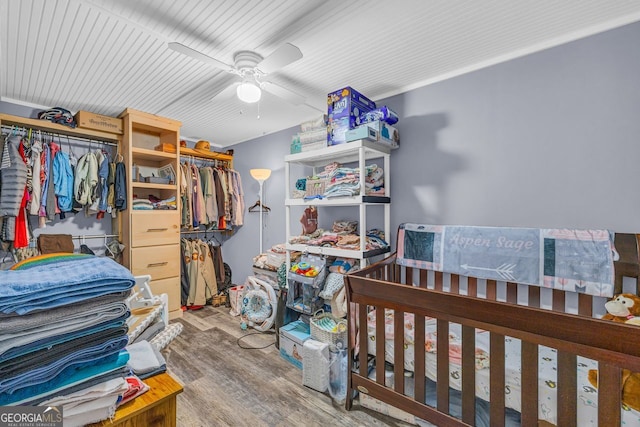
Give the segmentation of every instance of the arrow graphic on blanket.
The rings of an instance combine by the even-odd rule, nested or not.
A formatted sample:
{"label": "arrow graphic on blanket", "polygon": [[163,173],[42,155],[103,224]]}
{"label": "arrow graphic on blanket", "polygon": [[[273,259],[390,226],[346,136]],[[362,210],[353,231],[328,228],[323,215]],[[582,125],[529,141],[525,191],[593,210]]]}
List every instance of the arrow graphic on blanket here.
{"label": "arrow graphic on blanket", "polygon": [[470,269],[489,271],[495,272],[503,279],[512,281],[516,281],[516,279],[513,275],[513,271],[517,264],[509,264],[505,263],[496,268],[490,268],[474,266],[470,266],[466,264],[461,265],[462,268],[468,270],[472,270]]}

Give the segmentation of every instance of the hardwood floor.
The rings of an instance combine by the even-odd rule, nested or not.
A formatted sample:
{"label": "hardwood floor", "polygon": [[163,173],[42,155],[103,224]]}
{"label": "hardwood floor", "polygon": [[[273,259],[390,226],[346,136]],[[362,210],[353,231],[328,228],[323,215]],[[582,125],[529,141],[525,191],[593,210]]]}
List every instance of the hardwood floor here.
{"label": "hardwood floor", "polygon": [[[177,425],[181,427],[244,426],[410,426],[408,424],[360,406],[356,400],[351,411],[346,411],[343,405],[334,404],[328,393],[321,393],[302,385],[302,371],[285,361],[274,346],[275,334],[252,334],[255,330],[242,331],[239,326],[240,320],[228,314],[229,308],[208,306],[198,311],[185,313],[183,318],[172,321],[184,324],[183,332],[163,351],[169,372],[184,385],[184,392],[178,395]],[[245,335],[241,341],[242,347],[266,347],[261,349],[241,349],[237,339]]]}

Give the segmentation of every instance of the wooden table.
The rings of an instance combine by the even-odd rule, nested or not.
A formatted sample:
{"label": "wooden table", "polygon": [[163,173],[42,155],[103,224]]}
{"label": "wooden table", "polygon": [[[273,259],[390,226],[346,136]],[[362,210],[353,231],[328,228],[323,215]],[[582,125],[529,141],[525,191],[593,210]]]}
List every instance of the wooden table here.
{"label": "wooden table", "polygon": [[131,401],[119,407],[116,412],[113,420],[108,419],[101,422],[89,425],[95,427],[104,426],[116,427],[114,426],[127,427],[176,427],[176,396],[183,391],[183,387],[173,378],[167,373],[162,373],[143,380],[150,388],[147,392],[137,397]]}

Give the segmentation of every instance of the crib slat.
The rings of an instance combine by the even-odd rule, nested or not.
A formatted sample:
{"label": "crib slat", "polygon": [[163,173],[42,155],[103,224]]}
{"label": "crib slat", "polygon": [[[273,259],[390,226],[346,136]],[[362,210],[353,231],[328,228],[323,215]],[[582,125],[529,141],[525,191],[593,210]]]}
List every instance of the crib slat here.
{"label": "crib slat", "polygon": [[449,413],[449,326],[448,321],[437,319],[437,383],[436,387],[437,393],[437,409],[442,412]]}
{"label": "crib slat", "polygon": [[528,301],[527,305],[530,307],[534,307],[539,308],[540,306],[540,288],[535,286],[528,286]]}
{"label": "crib slat", "polygon": [[507,290],[507,302],[514,304],[517,304],[518,292],[518,285],[515,283],[511,282],[507,282],[506,286]]}
{"label": "crib slat", "polygon": [[521,365],[522,379],[521,392],[523,395],[521,398],[522,403],[521,414],[521,425],[524,427],[533,427],[538,425],[538,346],[526,341],[522,341],[521,354]]}
{"label": "crib slat", "polygon": [[435,271],[435,290],[442,291],[443,289],[443,273],[439,271]]}
{"label": "crib slat", "polygon": [[462,328],[462,421],[471,425],[475,425],[475,335],[475,328],[463,325]]}
{"label": "crib slat", "polygon": [[552,299],[553,297],[552,305],[552,309],[555,311],[565,312],[565,293],[562,291],[557,289],[553,289],[552,292]]}
{"label": "crib slat", "polygon": [[450,277],[450,292],[454,294],[459,294],[459,279],[460,279],[459,275],[455,274],[451,274]]}
{"label": "crib slat", "polygon": [[563,426],[572,427],[576,427],[576,407],[577,399],[576,395],[577,387],[577,374],[576,355],[562,351],[558,351],[557,356],[557,367],[558,391],[557,395],[558,411],[558,425]]}
{"label": "crib slat", "polygon": [[384,386],[385,382],[385,342],[386,338],[385,331],[385,312],[384,307],[376,306],[376,332],[375,336],[376,352],[375,364],[376,372],[376,382]]}
{"label": "crib slat", "polygon": [[487,280],[486,283],[486,298],[489,300],[495,301],[497,298],[497,284],[495,280]]}
{"label": "crib slat", "polygon": [[[425,402],[425,381],[417,379],[425,378],[425,351],[414,351],[414,392],[415,400],[421,403]],[[415,349],[425,349],[425,317],[421,315],[415,314],[414,348]]]}
{"label": "crib slat", "polygon": [[467,286],[468,290],[467,295],[470,296],[476,297],[477,295],[477,278],[473,277],[468,277],[468,284]]}
{"label": "crib slat", "polygon": [[496,333],[491,332],[490,335],[490,425],[493,427],[505,426],[505,365],[504,361],[505,353],[505,345],[504,336]]}
{"label": "crib slat", "polygon": [[400,283],[401,271],[401,266],[398,264],[393,264],[392,268],[391,266],[392,272],[392,277],[393,275],[392,282],[396,283]]}
{"label": "crib slat", "polygon": [[367,358],[368,350],[368,333],[367,322],[367,304],[358,304],[358,314],[359,336],[359,357],[360,361],[359,370],[360,375],[367,379],[368,376]]}
{"label": "crib slat", "polygon": [[578,311],[580,315],[591,317],[593,309],[593,299],[591,295],[580,293],[578,296]]}
{"label": "crib slat", "polygon": [[413,278],[413,268],[411,267],[407,267],[405,271],[405,276],[404,283],[410,285],[412,284]]}
{"label": "crib slat", "polygon": [[620,425],[621,421],[621,414],[620,410],[621,404],[621,391],[622,387],[621,376],[621,370],[615,366],[601,362],[598,363],[598,417],[599,425],[603,425],[608,422],[611,425]]}
{"label": "crib slat", "polygon": [[421,269],[419,272],[419,287],[423,288],[427,288],[428,286],[428,274],[427,270]]}
{"label": "crib slat", "polygon": [[[394,335],[395,339],[394,352],[394,390],[404,395],[404,377],[403,373],[404,369],[404,345],[399,345],[400,343],[404,344],[404,312],[399,310],[394,310]],[[403,337],[401,340],[400,337]]]}

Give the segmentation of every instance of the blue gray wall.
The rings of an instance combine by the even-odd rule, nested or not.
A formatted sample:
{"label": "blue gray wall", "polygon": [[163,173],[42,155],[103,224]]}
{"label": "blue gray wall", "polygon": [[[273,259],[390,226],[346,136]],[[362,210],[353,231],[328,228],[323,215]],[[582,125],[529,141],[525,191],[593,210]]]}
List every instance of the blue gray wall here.
{"label": "blue gray wall", "polygon": [[[640,199],[638,163],[640,156],[640,50],[636,48],[640,36],[640,22],[431,85],[380,101],[400,114],[401,147],[393,153],[391,161],[392,191],[391,225],[393,231],[401,222],[528,227],[606,228],[621,232],[640,232]],[[264,249],[285,241],[284,174],[283,157],[288,154],[291,137],[298,130],[293,128],[234,146],[235,166],[242,174],[247,207],[258,199],[259,185],[248,173],[251,168],[271,168],[274,172],[264,186],[264,198],[271,211],[264,216]],[[232,268],[234,283],[242,283],[251,272],[252,259],[259,251],[259,213],[246,213],[244,226],[223,243],[223,256]],[[321,226],[330,228],[332,219],[352,211],[320,212]],[[292,231],[298,232],[298,215],[292,215]],[[14,113],[0,102],[0,111]],[[350,219],[358,219],[354,210]]]}
{"label": "blue gray wall", "polygon": [[[607,228],[620,232],[640,232],[640,168],[637,163],[640,158],[640,52],[636,45],[640,37],[640,22],[431,85],[380,101],[398,112],[401,145],[391,158],[392,231],[402,222],[527,227]],[[274,168],[274,174],[265,185],[265,200],[272,211],[266,215],[265,248],[285,240],[283,157],[288,153],[291,136],[298,130],[294,128],[235,146],[235,166],[243,174],[247,203],[252,204],[258,193],[258,184],[249,177],[248,169],[256,167]],[[232,266],[234,282],[241,283],[251,272],[251,259],[258,251],[258,214],[247,214],[244,227],[223,246],[224,259]],[[331,221],[324,222],[320,211],[321,227],[331,227]],[[292,230],[298,232],[297,218],[294,214]]]}

